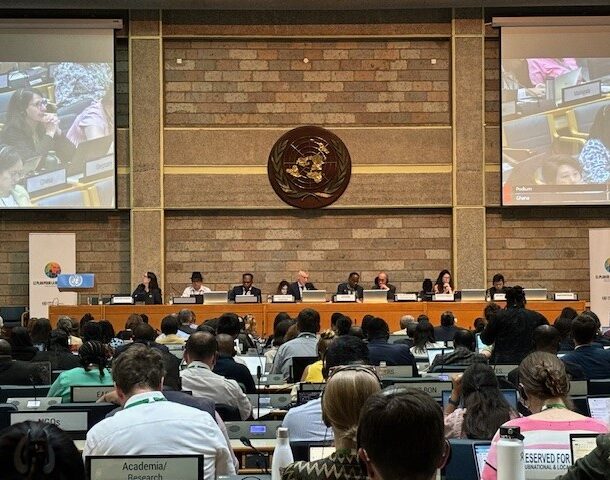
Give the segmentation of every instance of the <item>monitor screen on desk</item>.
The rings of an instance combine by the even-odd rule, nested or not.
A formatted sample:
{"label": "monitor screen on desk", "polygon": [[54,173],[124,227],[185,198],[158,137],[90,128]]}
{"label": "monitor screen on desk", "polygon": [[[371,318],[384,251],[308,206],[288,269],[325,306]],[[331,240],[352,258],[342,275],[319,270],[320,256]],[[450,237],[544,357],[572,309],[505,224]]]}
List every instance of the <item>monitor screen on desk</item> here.
{"label": "monitor screen on desk", "polygon": [[508,206],[555,205],[610,205],[610,163],[607,159],[610,148],[610,43],[606,40],[610,34],[610,25],[594,21],[595,17],[585,17],[577,24],[567,19],[556,18],[551,26],[534,17],[524,21],[517,18],[494,19],[494,25],[501,27],[500,89],[501,93],[501,190],[502,204]]}

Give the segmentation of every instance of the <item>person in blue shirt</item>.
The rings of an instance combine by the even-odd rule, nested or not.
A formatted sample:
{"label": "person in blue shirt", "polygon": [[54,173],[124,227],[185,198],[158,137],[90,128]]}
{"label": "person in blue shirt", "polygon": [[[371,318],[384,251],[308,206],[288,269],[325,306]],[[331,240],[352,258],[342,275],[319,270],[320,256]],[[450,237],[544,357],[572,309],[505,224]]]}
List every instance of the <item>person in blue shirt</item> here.
{"label": "person in blue shirt", "polygon": [[598,326],[594,319],[589,315],[581,314],[572,321],[572,333],[575,344],[575,349],[562,357],[562,361],[579,365],[584,371],[587,379],[604,379],[610,377],[610,351],[604,349],[603,346],[594,341],[598,332]]}

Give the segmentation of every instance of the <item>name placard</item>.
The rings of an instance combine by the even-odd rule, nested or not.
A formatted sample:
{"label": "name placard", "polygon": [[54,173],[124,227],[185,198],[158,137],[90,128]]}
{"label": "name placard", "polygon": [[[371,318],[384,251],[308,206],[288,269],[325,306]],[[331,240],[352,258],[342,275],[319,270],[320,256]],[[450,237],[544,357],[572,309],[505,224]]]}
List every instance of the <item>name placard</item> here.
{"label": "name placard", "polygon": [[101,173],[114,170],[114,155],[109,156],[87,162],[85,166],[85,176],[88,177],[97,175]]}
{"label": "name placard", "polygon": [[588,385],[586,380],[580,380],[576,381],[570,381],[570,390],[569,392],[570,396],[584,396],[588,395]]}
{"label": "name placard", "polygon": [[504,293],[497,293],[493,294],[493,299],[495,301],[505,301],[506,299],[506,294]]}
{"label": "name placard", "polygon": [[563,103],[577,101],[581,101],[591,97],[600,97],[602,92],[600,81],[594,81],[592,82],[584,83],[569,87],[564,88],[562,91]]}
{"label": "name placard", "polygon": [[204,460],[203,455],[171,455],[167,456],[147,455],[139,456],[94,456],[86,457],[86,465],[88,476],[91,480],[203,480],[203,470]]}
{"label": "name placard", "polygon": [[27,421],[37,421],[52,424],[67,432],[87,432],[88,413],[84,411],[70,411],[66,412],[54,411],[39,411],[35,412],[15,412],[10,414],[10,425]]}
{"label": "name placard", "polygon": [[335,302],[355,302],[356,298],[355,294],[337,294],[335,297]]}
{"label": "name placard", "polygon": [[454,294],[453,294],[437,293],[439,294],[435,294],[433,300],[436,301],[454,301],[455,299]]}
{"label": "name placard", "polygon": [[28,178],[26,182],[27,191],[31,193],[61,185],[66,183],[66,169],[62,169]]}
{"label": "name placard", "polygon": [[395,383],[394,386],[413,389],[425,392],[426,393],[435,398],[442,398],[442,392],[446,390],[452,390],[452,381],[441,381],[439,382],[419,382],[399,383]]}
{"label": "name placard", "polygon": [[71,402],[75,403],[84,402],[95,402],[102,396],[106,393],[114,390],[114,386],[112,385],[103,386],[71,386]]}
{"label": "name placard", "polygon": [[509,372],[510,372],[515,369],[520,365],[512,364],[498,364],[494,366],[493,366],[496,376],[507,376]]}
{"label": "name placard", "polygon": [[395,296],[395,301],[398,302],[407,302],[411,301],[415,302],[418,300],[417,295],[416,293],[396,293]]}
{"label": "name placard", "polygon": [[555,293],[554,294],[554,300],[557,301],[574,301],[578,300],[578,296],[577,293],[571,292],[557,292]]}
{"label": "name placard", "polygon": [[272,298],[272,302],[275,303],[291,303],[295,302],[295,299],[293,295],[273,295]]}
{"label": "name placard", "polygon": [[389,377],[402,378],[409,378],[413,376],[413,369],[411,365],[403,365],[401,366],[394,366],[376,367],[377,374],[381,379]]}

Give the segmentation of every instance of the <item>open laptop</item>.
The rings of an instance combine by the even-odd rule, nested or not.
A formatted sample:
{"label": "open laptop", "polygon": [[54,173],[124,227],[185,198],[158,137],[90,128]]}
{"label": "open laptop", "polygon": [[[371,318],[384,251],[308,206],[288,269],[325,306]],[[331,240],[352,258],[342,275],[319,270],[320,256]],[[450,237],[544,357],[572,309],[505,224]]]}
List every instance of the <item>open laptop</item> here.
{"label": "open laptop", "polygon": [[303,290],[302,295],[302,303],[326,303],[326,290]]}
{"label": "open laptop", "polygon": [[257,376],[258,367],[262,368],[261,369],[261,373],[264,374],[266,365],[266,356],[239,356],[239,360],[247,366],[252,376]]}
{"label": "open laptop", "polygon": [[363,303],[388,303],[387,295],[387,291],[379,289],[373,289],[369,290],[363,290]]}
{"label": "open laptop", "polygon": [[473,443],[473,452],[476,466],[477,470],[478,476],[477,478],[481,478],[482,474],[485,464],[491,445],[488,443]]}
{"label": "open laptop", "polygon": [[562,93],[564,89],[576,85],[581,77],[582,67],[576,69],[556,77],[552,80],[553,86],[553,90],[551,94],[554,96],[554,100],[557,105],[563,102],[563,97]]}
{"label": "open laptop", "polygon": [[587,401],[589,409],[590,415],[593,418],[601,421],[607,424],[610,417],[610,397],[603,396],[605,397],[587,397]]}
{"label": "open laptop", "polygon": [[228,293],[225,291],[213,291],[209,292],[203,292],[203,303],[209,305],[228,304]]}
{"label": "open laptop", "polygon": [[547,293],[548,293],[546,288],[533,288],[531,289],[524,289],[525,298],[529,301],[540,301],[547,300]]}
{"label": "open laptop", "polygon": [[[516,411],[517,407],[517,391],[514,389],[501,389],[501,392],[506,400],[510,407]],[[448,401],[451,395],[451,391],[446,390],[442,392],[442,403],[443,409],[448,403]],[[461,407],[463,404],[463,402],[460,402]]]}
{"label": "open laptop", "polygon": [[453,352],[455,350],[452,348],[428,348],[427,350],[428,360],[430,365],[432,364],[437,355],[441,354],[443,355],[447,355]]}
{"label": "open laptop", "polygon": [[461,289],[461,301],[485,301],[486,295],[486,289]]}
{"label": "open laptop", "polygon": [[572,465],[579,459],[587,455],[596,448],[596,439],[599,434],[585,433],[578,434],[569,434],[571,455],[572,455]]}

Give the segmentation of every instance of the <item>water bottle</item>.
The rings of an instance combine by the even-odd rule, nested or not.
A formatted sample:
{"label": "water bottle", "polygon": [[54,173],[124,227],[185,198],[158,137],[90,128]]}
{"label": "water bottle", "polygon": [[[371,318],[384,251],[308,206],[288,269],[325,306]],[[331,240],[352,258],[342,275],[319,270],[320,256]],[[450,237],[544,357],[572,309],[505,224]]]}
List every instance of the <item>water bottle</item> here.
{"label": "water bottle", "polygon": [[500,427],[500,439],[497,444],[497,480],[525,480],[524,451],[523,437],[520,433],[520,427],[503,427]]}
{"label": "water bottle", "polygon": [[288,428],[281,427],[277,429],[277,442],[273,453],[272,464],[272,471],[271,480],[281,480],[282,473],[285,468],[294,461],[289,442],[289,433]]}

